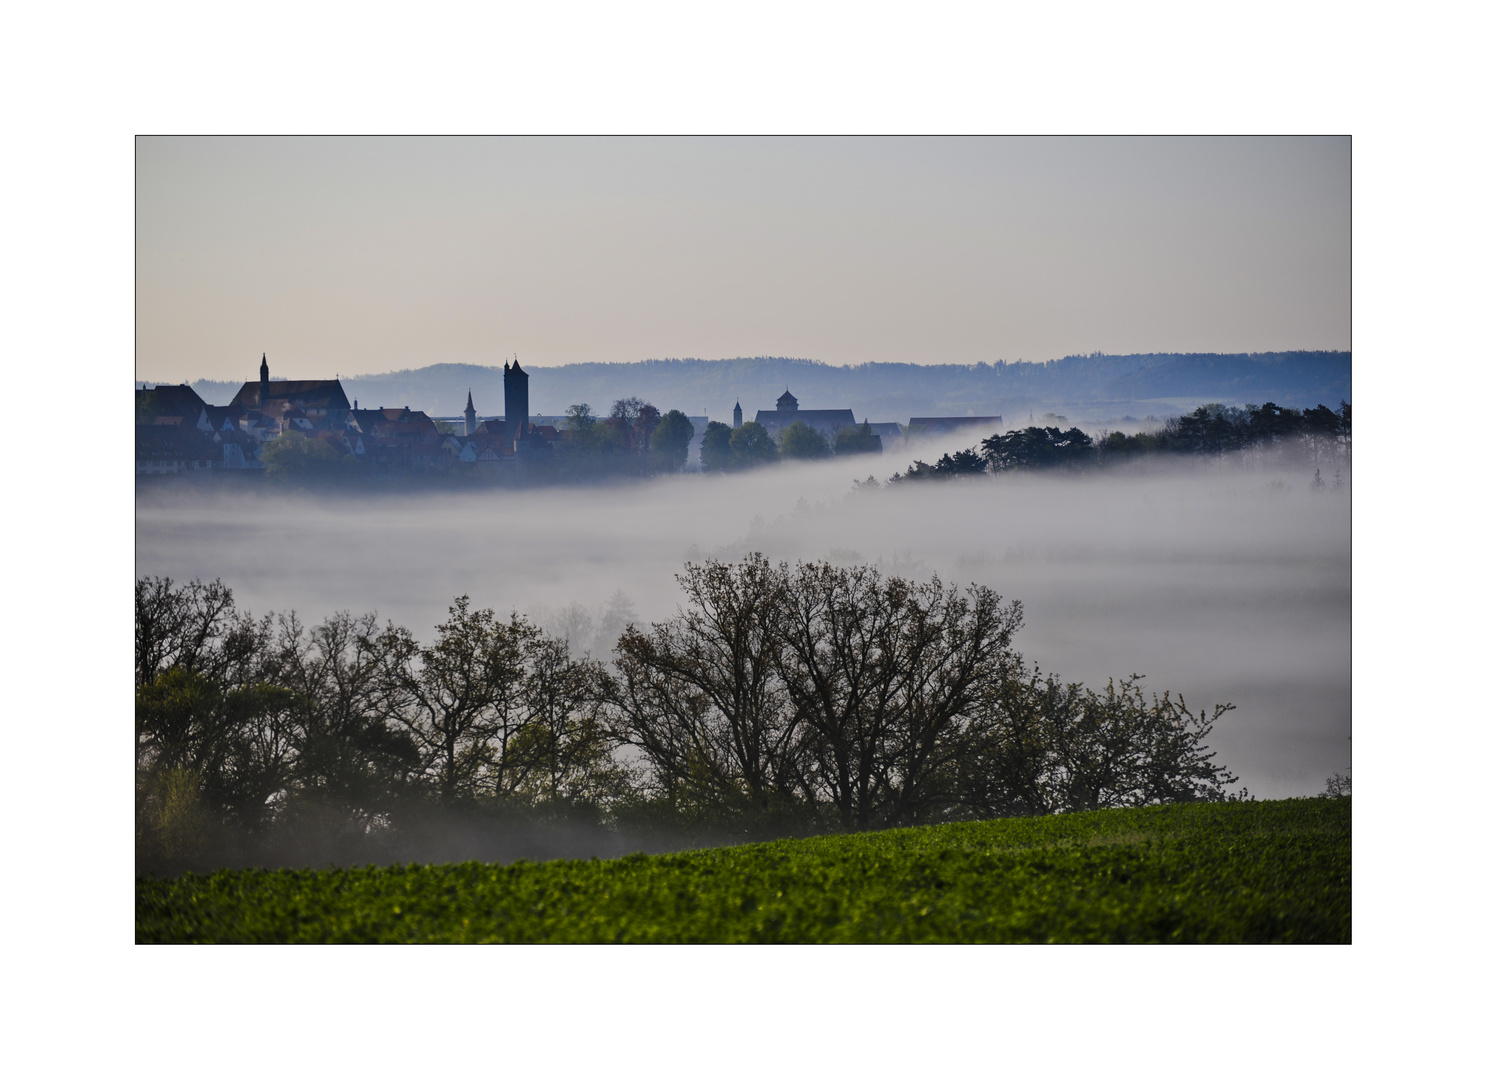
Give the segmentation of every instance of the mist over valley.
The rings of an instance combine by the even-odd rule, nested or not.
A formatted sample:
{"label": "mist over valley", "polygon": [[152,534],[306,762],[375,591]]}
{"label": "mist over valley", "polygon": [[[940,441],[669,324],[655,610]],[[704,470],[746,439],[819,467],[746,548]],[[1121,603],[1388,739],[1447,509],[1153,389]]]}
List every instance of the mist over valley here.
{"label": "mist over valley", "polygon": [[1260,799],[1314,794],[1349,762],[1350,493],[1343,473],[1322,482],[1309,467],[1210,459],[1146,462],[1091,474],[1032,472],[875,488],[855,484],[965,446],[963,435],[874,458],[837,459],[724,475],[686,473],[627,484],[390,495],[276,493],[261,484],[139,486],[136,509],[136,575],[222,580],[254,615],[293,610],[310,626],[336,611],[375,612],[429,641],[456,595],[501,614],[521,613],[604,661],[626,622],[651,623],[674,615],[682,597],[675,577],[687,560],[738,560],[757,550],[773,560],[869,564],[912,579],[982,584],[1024,605],[1025,623],[1012,646],[1044,670],[1093,685],[1139,672],[1152,690],[1180,692],[1194,710],[1233,701],[1210,740],[1221,761]]}

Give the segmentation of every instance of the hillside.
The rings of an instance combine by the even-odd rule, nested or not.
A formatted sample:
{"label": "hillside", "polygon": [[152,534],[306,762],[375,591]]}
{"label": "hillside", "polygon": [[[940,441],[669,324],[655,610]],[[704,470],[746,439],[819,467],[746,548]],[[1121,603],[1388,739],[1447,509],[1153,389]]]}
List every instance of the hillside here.
{"label": "hillside", "polygon": [[943,825],[600,861],[391,867],[325,871],[232,871],[136,882],[137,942],[1239,942],[1350,942],[1351,938],[1351,800],[1314,798],[1269,802],[1194,804]]}
{"label": "hillside", "polygon": [[[1044,363],[1021,362],[966,365],[867,364],[837,367],[806,359],[759,357],[722,360],[670,359],[617,364],[590,363],[531,368],[530,403],[533,413],[562,414],[571,403],[584,402],[603,412],[616,397],[639,396],[663,408],[724,419],[737,399],[750,417],[759,408],[774,408],[774,400],[787,386],[805,408],[851,407],[861,419],[904,422],[914,415],[1004,415],[1010,421],[1028,412],[1056,409],[1082,416],[1112,417],[1177,414],[1200,402],[1249,403],[1305,407],[1351,400],[1351,352],[1285,352],[1260,354],[1158,354],[1070,356]],[[436,415],[458,415],[470,389],[480,415],[499,415],[504,409],[501,366],[437,364],[410,370],[342,378],[345,392],[366,407],[409,405]],[[192,384],[209,403],[226,404],[242,383],[201,380]]]}

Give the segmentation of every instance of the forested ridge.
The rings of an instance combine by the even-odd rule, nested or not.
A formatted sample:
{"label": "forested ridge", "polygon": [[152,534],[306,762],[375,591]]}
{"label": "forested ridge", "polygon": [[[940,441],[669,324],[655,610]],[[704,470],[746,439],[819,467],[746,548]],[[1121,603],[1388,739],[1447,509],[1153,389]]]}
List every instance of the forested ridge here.
{"label": "forested ridge", "polygon": [[1351,471],[1351,403],[1344,401],[1336,412],[1322,404],[1306,409],[1283,408],[1272,402],[1240,408],[1216,403],[1202,406],[1185,415],[1169,419],[1158,430],[1132,434],[1116,431],[1093,437],[1077,427],[1032,426],[985,438],[978,445],[944,455],[933,465],[917,459],[905,473],[895,473],[888,482],[1006,472],[1022,469],[1079,469],[1169,457],[1245,455],[1275,464],[1304,464],[1315,469],[1315,482],[1323,485],[1321,470],[1325,467],[1340,485],[1343,470]]}
{"label": "forested ridge", "polygon": [[429,644],[371,614],[338,613],[309,628],[291,613],[256,617],[238,608],[227,585],[146,577],[136,581],[136,846],[139,871],[156,874],[223,866],[423,861],[561,854],[563,835],[617,854],[625,845],[680,846],[1016,815],[1235,798],[1236,778],[1215,761],[1207,739],[1229,704],[1193,713],[1180,695],[1149,692],[1137,675],[1093,686],[1065,682],[1024,659],[1013,646],[1022,608],[987,588],[908,580],[870,567],[775,563],[757,554],[735,563],[688,563],[678,576],[685,602],[675,617],[649,627],[629,626],[607,662],[580,655],[518,614],[503,618],[458,597]]}

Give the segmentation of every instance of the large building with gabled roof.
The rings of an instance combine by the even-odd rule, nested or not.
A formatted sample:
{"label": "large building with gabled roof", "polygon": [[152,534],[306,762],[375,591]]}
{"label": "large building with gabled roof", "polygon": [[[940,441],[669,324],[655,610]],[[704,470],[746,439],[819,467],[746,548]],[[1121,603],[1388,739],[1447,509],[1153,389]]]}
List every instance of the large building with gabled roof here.
{"label": "large building with gabled roof", "polygon": [[798,401],[787,389],[777,400],[776,410],[759,410],[755,418],[773,438],[794,422],[800,421],[829,437],[842,428],[857,425],[852,409],[800,410]]}
{"label": "large building with gabled roof", "polygon": [[186,384],[175,385],[163,384],[153,388],[145,387],[136,390],[136,424],[154,424],[158,421],[178,416],[184,425],[206,431],[210,423],[209,407],[193,388]]}
{"label": "large building with gabled roof", "polygon": [[260,368],[258,382],[245,382],[228,407],[246,412],[281,413],[286,404],[302,412],[317,430],[344,428],[351,406],[338,379],[326,380],[270,380],[265,353]]}

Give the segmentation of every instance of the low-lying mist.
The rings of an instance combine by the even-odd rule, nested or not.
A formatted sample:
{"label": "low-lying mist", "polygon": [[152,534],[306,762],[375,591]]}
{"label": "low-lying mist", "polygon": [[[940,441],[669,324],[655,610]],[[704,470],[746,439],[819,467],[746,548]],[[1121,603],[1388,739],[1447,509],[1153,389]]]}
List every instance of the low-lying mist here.
{"label": "low-lying mist", "polygon": [[310,624],[337,610],[374,611],[428,641],[457,594],[503,615],[519,610],[603,659],[627,619],[649,622],[674,614],[681,595],[673,577],[686,559],[735,559],[756,550],[776,559],[874,563],[904,576],[982,583],[1024,604],[1026,622],[1015,644],[1028,659],[1068,679],[1103,684],[1107,677],[1141,673],[1151,689],[1181,692],[1193,709],[1231,701],[1238,707],[1213,732],[1218,759],[1258,798],[1316,794],[1330,775],[1348,768],[1350,723],[1350,500],[1344,477],[1319,488],[1312,470],[1189,460],[1094,470],[1081,476],[1029,473],[857,489],[852,481],[890,473],[970,443],[964,435],[897,453],[720,476],[689,474],[624,485],[374,497],[274,493],[266,486],[151,485],[137,497],[137,574],[222,580],[254,614],[294,609]]}

